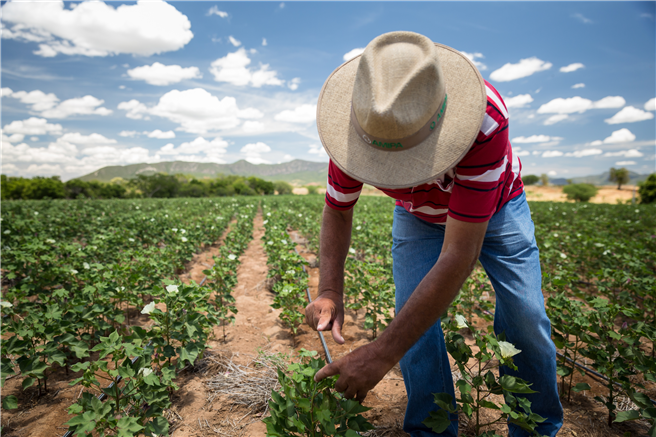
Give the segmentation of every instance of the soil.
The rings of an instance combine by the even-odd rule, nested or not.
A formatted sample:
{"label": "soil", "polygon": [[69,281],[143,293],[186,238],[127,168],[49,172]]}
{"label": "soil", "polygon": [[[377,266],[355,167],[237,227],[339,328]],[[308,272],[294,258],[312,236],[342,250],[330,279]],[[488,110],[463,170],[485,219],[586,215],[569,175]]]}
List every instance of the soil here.
{"label": "soil", "polygon": [[[279,311],[269,307],[274,298],[267,286],[267,258],[261,241],[264,231],[262,216],[258,214],[254,221],[253,239],[240,259],[241,263],[237,272],[238,284],[233,293],[238,311],[234,325],[225,326],[226,337],[224,342],[223,326],[216,326],[207,356],[230,356],[233,362],[245,366],[261,352],[265,354],[288,353],[304,348],[324,353],[317,333],[303,326],[294,340],[278,318]],[[216,435],[221,436],[265,436],[266,430],[259,414],[252,414],[244,407],[235,405],[225,396],[213,396],[207,382],[223,369],[208,364],[209,358],[197,366],[181,372],[176,382],[180,388],[172,397],[173,407],[165,413],[171,424],[171,435],[175,437]],[[15,394],[19,399],[20,409],[2,413],[3,436],[61,436],[68,430],[63,424],[70,419],[66,409],[80,396],[80,386],[69,387],[69,381],[80,375],[70,374],[66,376],[63,369],[57,369],[49,378],[48,393],[38,398],[35,387],[24,391],[20,390],[21,376],[10,379],[2,390],[3,395]],[[645,436],[647,429],[644,424],[634,423],[615,424],[610,429],[606,424],[605,408],[592,398],[596,395],[606,395],[606,389],[594,380],[576,375],[574,382],[588,382],[592,387],[592,391],[572,394],[572,402],[563,401],[565,412],[565,423],[559,435],[579,437],[618,436]],[[376,428],[373,435],[378,436],[406,435],[401,428],[407,402],[407,398],[400,370],[396,365],[366,398],[364,405],[371,408],[365,415]],[[333,359],[338,359],[354,349],[371,341],[370,333],[361,328],[362,315],[347,310],[343,332],[346,344],[337,345],[328,333],[326,341]],[[218,253],[218,244],[208,248],[194,258],[180,277],[183,281],[202,281],[204,270],[213,264],[212,255]],[[299,252],[312,265],[316,265],[316,255],[306,249],[306,240],[292,230],[291,235]],[[317,293],[319,268],[308,268],[310,293],[314,299]],[[461,435],[471,435],[465,419],[461,416]],[[508,435],[505,425],[497,424],[494,429],[501,435]],[[487,422],[495,416],[486,414],[483,419]]]}
{"label": "soil", "polygon": [[[610,185],[608,186],[598,186],[598,192],[596,196],[590,199],[589,203],[605,203],[616,204],[619,200],[623,203],[630,202],[634,196],[638,203],[637,186],[625,185],[618,191],[616,185]],[[527,196],[527,200],[532,201],[570,202],[562,191],[563,186],[539,186],[533,185],[524,187]],[[361,195],[368,196],[386,196],[383,192],[369,185],[364,185]],[[308,189],[304,187],[293,188],[293,194],[302,195],[308,194]],[[321,195],[325,194],[326,188],[318,188],[317,193]]]}
{"label": "soil", "polygon": [[[606,203],[615,204],[619,202],[625,203],[632,200],[635,191],[635,196],[636,202],[638,202],[637,187],[628,185],[629,186],[622,186],[620,190],[617,190],[617,186],[598,186],[598,191],[596,196],[590,199],[589,203]],[[525,186],[525,191],[527,196],[527,200],[532,201],[540,201],[569,202],[566,196],[562,191],[563,186]]]}

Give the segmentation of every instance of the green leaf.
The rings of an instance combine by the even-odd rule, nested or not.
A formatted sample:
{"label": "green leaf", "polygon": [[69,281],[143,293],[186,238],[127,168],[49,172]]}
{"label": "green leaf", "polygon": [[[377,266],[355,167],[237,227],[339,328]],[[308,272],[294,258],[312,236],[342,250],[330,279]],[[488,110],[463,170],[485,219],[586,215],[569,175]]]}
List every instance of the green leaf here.
{"label": "green leaf", "polygon": [[456,410],[453,405],[453,398],[450,394],[446,393],[435,393],[434,396],[434,403],[443,409],[455,414]]}
{"label": "green leaf", "polygon": [[512,393],[521,393],[525,394],[532,393],[538,393],[530,388],[527,383],[522,379],[507,375],[503,375],[499,380],[499,382],[503,388],[505,390]]}
{"label": "green leaf", "polygon": [[572,391],[576,392],[580,392],[586,390],[590,390],[591,388],[589,384],[585,383],[577,383],[573,388],[572,386]]}
{"label": "green leaf", "polygon": [[35,382],[33,378],[29,377],[27,377],[23,380],[22,385],[22,389],[24,390],[27,388],[31,387],[34,383]]}
{"label": "green leaf", "polygon": [[626,410],[628,411],[624,411],[618,412],[614,421],[615,422],[621,422],[639,419],[640,418],[640,414],[638,410]]}
{"label": "green leaf", "polygon": [[169,431],[169,424],[167,420],[161,416],[153,418],[153,420],[147,423],[146,428],[151,434],[164,435],[168,435]]}
{"label": "green leaf", "polygon": [[138,422],[138,417],[124,417],[119,419],[117,424],[118,428],[118,432],[117,436],[122,437],[131,437],[135,435],[144,428]]}
{"label": "green leaf", "polygon": [[3,396],[2,399],[2,408],[9,410],[18,408],[18,401],[16,397],[17,396],[10,395],[8,396]]}
{"label": "green leaf", "polygon": [[448,412],[444,410],[439,410],[435,412],[430,412],[429,418],[428,418],[421,423],[432,429],[435,433],[439,434],[444,432],[450,425],[451,423]]}

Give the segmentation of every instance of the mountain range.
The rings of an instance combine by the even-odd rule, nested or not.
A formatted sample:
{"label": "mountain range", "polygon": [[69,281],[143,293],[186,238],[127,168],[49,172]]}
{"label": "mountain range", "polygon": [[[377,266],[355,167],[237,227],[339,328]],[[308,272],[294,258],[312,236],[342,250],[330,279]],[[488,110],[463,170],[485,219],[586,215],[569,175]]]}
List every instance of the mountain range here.
{"label": "mountain range", "polygon": [[277,164],[253,164],[243,160],[229,164],[204,163],[179,161],[135,164],[122,166],[107,166],[78,178],[84,181],[95,181],[108,182],[115,178],[131,179],[141,175],[151,175],[156,173],[177,174],[182,174],[200,179],[205,178],[214,178],[221,175],[255,176],[265,180],[276,181],[282,180],[297,185],[306,185],[311,183],[326,184],[328,166],[328,162],[315,162],[298,160]]}
{"label": "mountain range", "polygon": [[[301,185],[314,184],[325,185],[327,177],[328,167],[328,162],[313,162],[299,159],[279,164],[253,164],[243,160],[228,164],[205,163],[178,161],[136,164],[121,166],[107,166],[79,178],[79,180],[108,182],[117,177],[128,179],[134,178],[141,174],[146,175],[151,175],[159,172],[169,174],[182,174],[200,179],[205,178],[212,178],[222,175],[255,176],[265,180],[276,181],[282,180],[295,185]],[[602,174],[571,178],[571,183],[589,183],[595,185],[614,185],[609,180],[609,172],[607,171]],[[630,179],[629,186],[645,180],[649,176],[630,171]],[[568,180],[564,178],[550,178],[551,185],[568,185]]]}

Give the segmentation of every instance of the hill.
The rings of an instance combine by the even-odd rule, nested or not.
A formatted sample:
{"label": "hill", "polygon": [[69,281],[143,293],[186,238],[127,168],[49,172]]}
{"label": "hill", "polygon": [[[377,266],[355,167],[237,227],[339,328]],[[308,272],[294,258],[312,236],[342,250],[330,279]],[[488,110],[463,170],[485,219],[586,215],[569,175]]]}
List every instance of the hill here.
{"label": "hill", "polygon": [[179,161],[135,164],[122,166],[107,166],[76,179],[86,181],[94,181],[108,182],[117,177],[128,179],[134,178],[140,174],[151,175],[159,172],[169,174],[183,174],[201,179],[206,178],[212,178],[221,175],[255,176],[266,180],[275,181],[281,180],[298,185],[313,183],[325,184],[327,177],[328,163],[296,160],[279,164],[252,164],[244,160],[241,160],[231,164],[203,163]]}
{"label": "hill", "polygon": [[[587,183],[595,185],[613,185],[614,183],[609,181],[610,170],[597,175],[593,175],[589,176],[572,178],[572,183]],[[630,180],[628,185],[634,185],[647,179],[648,174],[643,175],[632,171],[629,171]]]}
{"label": "hill", "polygon": [[[574,177],[570,179],[567,178],[549,178],[549,184],[559,186],[570,184],[569,179],[573,184],[584,183],[588,183],[594,185],[614,185],[614,183],[609,181],[610,172],[607,171],[600,174],[580,177]],[[627,185],[636,185],[640,182],[646,180],[649,175],[647,174],[640,174],[629,170],[630,181]]]}

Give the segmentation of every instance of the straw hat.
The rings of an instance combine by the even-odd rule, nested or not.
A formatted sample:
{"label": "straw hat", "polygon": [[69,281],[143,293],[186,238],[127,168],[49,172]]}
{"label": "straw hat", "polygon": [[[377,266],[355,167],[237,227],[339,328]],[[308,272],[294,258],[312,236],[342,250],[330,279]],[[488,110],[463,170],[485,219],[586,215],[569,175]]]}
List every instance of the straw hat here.
{"label": "straw hat", "polygon": [[391,189],[413,187],[433,180],[446,172],[463,158],[478,135],[486,110],[487,100],[484,80],[472,62],[457,50],[433,42],[425,36],[411,32],[392,32],[379,36],[370,42],[362,54],[342,64],[327,79],[320,93],[317,110],[317,127],[323,145],[333,162],[347,174],[358,180],[378,187]]}

